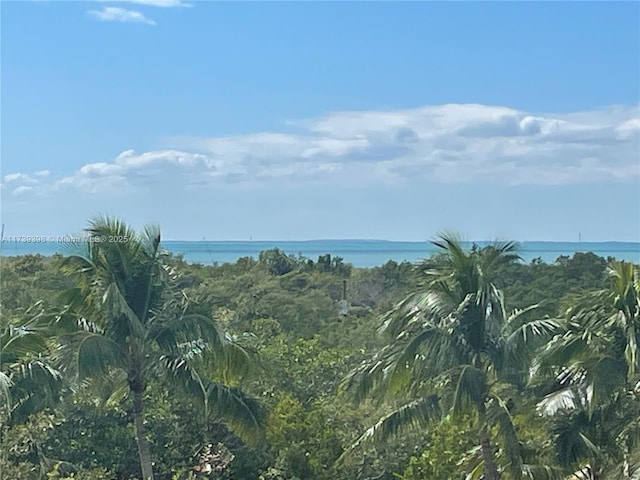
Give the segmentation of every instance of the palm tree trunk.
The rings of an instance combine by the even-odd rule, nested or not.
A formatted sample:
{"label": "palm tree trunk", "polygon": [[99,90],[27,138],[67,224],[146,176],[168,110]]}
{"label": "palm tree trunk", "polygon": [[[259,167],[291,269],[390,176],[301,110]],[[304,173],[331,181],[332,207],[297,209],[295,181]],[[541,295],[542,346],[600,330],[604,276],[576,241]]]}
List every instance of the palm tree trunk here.
{"label": "palm tree trunk", "polygon": [[595,459],[590,462],[590,479],[593,480],[600,480],[601,478],[601,470],[598,459]]}
{"label": "palm tree trunk", "polygon": [[484,462],[484,480],[499,480],[500,478],[495,462],[489,433],[487,428],[483,426],[481,433],[481,449]]}
{"label": "palm tree trunk", "polygon": [[488,425],[486,423],[486,416],[484,407],[483,405],[479,412],[479,418],[481,426],[480,436],[481,444],[481,451],[484,462],[484,480],[499,480],[500,476],[495,462]]}
{"label": "palm tree trunk", "polygon": [[151,456],[149,443],[146,437],[147,431],[146,425],[144,423],[144,418],[143,413],[144,409],[143,402],[143,391],[132,391],[133,395],[133,412],[137,443],[141,467],[143,480],[154,480]]}

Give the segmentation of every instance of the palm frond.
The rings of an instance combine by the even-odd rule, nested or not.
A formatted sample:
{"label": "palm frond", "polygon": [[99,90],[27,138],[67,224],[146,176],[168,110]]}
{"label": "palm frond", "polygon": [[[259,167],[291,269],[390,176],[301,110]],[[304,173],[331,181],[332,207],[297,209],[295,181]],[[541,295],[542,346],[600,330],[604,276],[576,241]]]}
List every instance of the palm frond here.
{"label": "palm frond", "polygon": [[567,480],[593,480],[592,469],[589,463],[585,465],[580,467],[575,471],[570,474],[567,478]]}
{"label": "palm frond", "polygon": [[263,439],[266,419],[265,413],[261,404],[238,388],[226,386],[216,382],[206,382],[205,389],[206,408],[217,418],[229,423],[235,432],[248,443],[255,446]]}
{"label": "palm frond", "polygon": [[556,452],[556,457],[561,465],[570,466],[578,465],[587,460],[595,458],[602,458],[603,454],[593,441],[589,438],[588,434],[593,432],[593,422],[584,410],[577,411],[555,416],[552,432],[554,436],[554,445]]}
{"label": "palm frond", "polygon": [[431,395],[415,400],[403,406],[391,413],[385,416],[381,419],[354,442],[349,450],[353,449],[367,441],[383,441],[407,429],[418,429],[427,427],[434,422],[440,420],[442,415],[439,398],[435,393]]}
{"label": "palm frond", "polygon": [[511,241],[494,241],[489,245],[482,249],[482,261],[481,265],[484,273],[490,272],[498,266],[507,263],[522,260],[522,257],[516,253],[520,246],[517,242]]}
{"label": "palm frond", "polygon": [[229,422],[236,432],[246,441],[255,445],[263,437],[266,416],[260,404],[237,388],[225,386],[220,383],[211,381],[201,375],[194,366],[192,360],[184,356],[172,356],[164,355],[162,359],[166,367],[165,371],[176,381],[176,385],[193,398],[198,399],[203,409],[204,416],[208,418],[212,415]]}
{"label": "palm frond", "polygon": [[439,374],[444,371],[450,370],[465,362],[467,359],[452,335],[444,329],[432,326],[414,337],[405,348],[400,351],[396,358],[394,358],[388,369],[388,384],[390,393],[395,394],[403,392],[408,392],[414,383]]}
{"label": "palm frond", "polygon": [[12,385],[10,393],[12,402],[11,411],[12,421],[20,421],[26,419],[28,415],[54,405],[60,400],[61,393],[63,386],[63,380],[60,372],[44,361],[39,359],[23,361],[13,367],[11,374]]}
{"label": "palm frond", "polygon": [[483,461],[479,461],[473,468],[465,477],[465,480],[480,480],[483,478],[484,470],[484,463]]}
{"label": "palm frond", "polygon": [[452,309],[456,307],[457,303],[450,304],[443,296],[429,290],[415,293],[408,296],[400,302],[391,310],[382,316],[382,323],[378,333],[387,334],[394,338],[400,335],[415,326],[420,326],[427,323],[436,324],[448,316]]}
{"label": "palm frond", "polygon": [[569,385],[556,390],[544,396],[538,403],[538,408],[543,414],[551,416],[554,415],[560,411],[568,411],[587,406],[588,400],[588,396],[586,391],[582,391],[574,385]]}
{"label": "palm frond", "polygon": [[497,426],[499,434],[502,439],[502,447],[508,464],[507,466],[512,476],[515,480],[522,478],[523,470],[523,464],[517,430],[505,401],[497,395],[492,394],[488,403],[486,417],[489,424]]}
{"label": "palm frond", "polygon": [[143,321],[145,321],[150,309],[154,279],[154,275],[158,271],[157,264],[160,251],[161,234],[158,226],[154,225],[146,225],[142,241],[142,246],[148,259],[147,266],[142,283],[145,287],[145,294],[143,306],[141,311],[144,317]]}
{"label": "palm frond", "polygon": [[464,480],[481,480],[484,473],[484,462],[483,460],[480,446],[474,446],[466,452],[462,458],[458,461],[457,465],[464,470],[468,472]]}
{"label": "palm frond", "polygon": [[478,369],[471,365],[465,365],[454,371],[452,377],[455,387],[453,398],[452,411],[454,415],[461,415],[479,409],[484,403],[487,390],[487,384],[486,373]]}
{"label": "palm frond", "polygon": [[594,356],[596,357],[580,364],[586,372],[585,381],[592,393],[589,404],[589,413],[593,413],[594,409],[599,406],[610,401],[611,395],[619,386],[624,384],[625,380],[625,363],[618,359],[607,356]]}
{"label": "palm frond", "polygon": [[577,359],[589,358],[593,353],[588,343],[582,335],[576,335],[572,332],[568,331],[564,335],[555,337],[537,354],[532,363],[532,369],[540,375],[545,376],[553,375],[558,366],[571,365]]}
{"label": "palm frond", "polygon": [[228,343],[230,339],[219,329],[215,321],[208,317],[202,315],[185,313],[184,310],[177,312],[173,309],[164,309],[157,313],[147,330],[147,339],[151,341],[156,342],[162,351],[169,352],[175,351],[178,345],[195,340],[199,340],[205,343],[212,348],[219,348]]}
{"label": "palm frond", "polygon": [[[541,319],[527,322],[518,327],[506,337],[504,344],[504,364],[512,367],[516,366],[523,367],[531,363],[537,350],[546,342],[555,335],[559,333],[561,329],[561,324],[557,320],[549,319]],[[524,315],[537,309],[537,305],[535,305],[523,310],[519,310],[510,316],[509,323],[517,321],[517,317]]]}
{"label": "palm frond", "polygon": [[458,233],[449,231],[442,231],[430,242],[451,258],[456,265],[462,265],[466,263],[467,256],[462,247],[463,239]]}
{"label": "palm frond", "polygon": [[[111,320],[112,325],[111,330],[118,332],[116,338],[120,337],[133,336],[140,338],[144,338],[146,332],[143,324],[126,300],[123,293],[115,282],[110,284],[103,296],[102,300],[108,310],[108,314]],[[124,325],[119,325],[123,319],[127,323]]]}
{"label": "palm frond", "polygon": [[158,225],[146,225],[144,228],[144,234],[141,241],[148,256],[152,259],[156,259],[160,253],[161,239],[161,233],[160,229]]}
{"label": "palm frond", "polygon": [[18,330],[15,334],[6,336],[6,342],[3,337],[2,348],[0,355],[0,359],[1,359],[10,355],[14,357],[21,357],[33,354],[41,353],[46,351],[48,347],[48,343],[46,337],[34,332],[26,330]]}
{"label": "palm frond", "polygon": [[194,367],[200,372],[206,374],[207,378],[218,381],[227,386],[236,386],[251,373],[254,365],[253,352],[251,352],[235,341],[229,341],[217,347],[213,348],[199,340],[185,344],[189,352],[188,354],[193,361]]}
{"label": "palm frond", "polygon": [[386,386],[389,371],[392,367],[392,363],[388,358],[393,357],[394,353],[392,348],[386,347],[370,360],[365,360],[342,379],[339,387],[340,391],[347,392],[351,392],[355,401],[360,402],[364,400],[370,393]]}
{"label": "palm frond", "polygon": [[[0,412],[7,416],[10,412],[12,407],[11,395],[10,390],[13,384],[13,383],[10,377],[1,371],[0,372],[0,397],[2,400],[2,404],[0,404]],[[5,419],[0,417],[1,421]]]}
{"label": "palm frond", "polygon": [[106,374],[99,377],[88,378],[82,382],[83,387],[90,391],[93,397],[97,399],[101,407],[110,407],[120,405],[130,394],[127,378],[127,373],[121,369],[111,369]]}
{"label": "palm frond", "polygon": [[126,369],[128,365],[128,354],[124,347],[100,334],[86,331],[79,331],[61,337],[61,346],[56,353],[57,364],[66,371],[70,377],[80,382],[88,378],[105,375],[112,368]]}
{"label": "palm frond", "polygon": [[522,473],[523,477],[533,480],[566,480],[566,476],[562,468],[546,465],[522,464]]}

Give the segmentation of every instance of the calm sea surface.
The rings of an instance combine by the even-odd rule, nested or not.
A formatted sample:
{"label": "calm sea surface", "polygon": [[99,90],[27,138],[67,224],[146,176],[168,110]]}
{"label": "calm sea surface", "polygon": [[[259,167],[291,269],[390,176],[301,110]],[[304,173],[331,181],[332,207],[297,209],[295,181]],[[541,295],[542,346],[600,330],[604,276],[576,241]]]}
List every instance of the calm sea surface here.
{"label": "calm sea surface", "polygon": [[[187,262],[206,264],[233,262],[242,257],[250,256],[256,258],[260,251],[277,248],[289,254],[300,255],[316,260],[319,255],[329,254],[342,257],[346,263],[350,263],[357,267],[371,267],[384,264],[389,260],[414,262],[428,257],[436,251],[433,246],[427,242],[399,242],[372,240],[313,240],[309,241],[167,241],[162,243],[165,249],[175,254],[182,254]],[[618,259],[640,263],[640,242],[521,242],[519,253],[526,263],[537,257],[548,263],[554,262],[561,254],[570,256],[577,252],[592,252],[605,258],[610,256]],[[8,256],[31,254],[51,255],[55,253],[67,253],[64,244],[54,242],[42,243],[22,243],[6,241],[2,243],[1,255]]]}

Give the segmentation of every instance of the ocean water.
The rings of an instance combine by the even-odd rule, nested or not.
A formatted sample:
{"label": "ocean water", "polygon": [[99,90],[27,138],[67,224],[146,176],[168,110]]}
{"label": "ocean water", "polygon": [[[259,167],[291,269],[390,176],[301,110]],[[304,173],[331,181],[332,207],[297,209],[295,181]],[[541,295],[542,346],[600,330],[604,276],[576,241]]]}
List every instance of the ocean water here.
{"label": "ocean water", "polygon": [[[382,265],[390,260],[415,262],[427,258],[437,250],[429,242],[404,242],[373,240],[311,240],[309,241],[165,241],[162,246],[171,253],[183,255],[185,260],[192,263],[210,264],[232,263],[243,257],[257,257],[261,251],[278,248],[288,254],[299,255],[316,260],[319,255],[329,254],[343,258],[346,263],[350,263],[356,267],[370,267]],[[526,263],[537,257],[548,263],[552,263],[561,255],[570,256],[577,252],[592,252],[605,258],[610,257],[640,263],[640,242],[525,242],[520,243],[519,254]],[[51,255],[68,252],[64,244],[55,242],[37,243],[25,243],[6,241],[2,243],[0,254],[6,256],[33,254]],[[481,246],[486,242],[476,242]]]}

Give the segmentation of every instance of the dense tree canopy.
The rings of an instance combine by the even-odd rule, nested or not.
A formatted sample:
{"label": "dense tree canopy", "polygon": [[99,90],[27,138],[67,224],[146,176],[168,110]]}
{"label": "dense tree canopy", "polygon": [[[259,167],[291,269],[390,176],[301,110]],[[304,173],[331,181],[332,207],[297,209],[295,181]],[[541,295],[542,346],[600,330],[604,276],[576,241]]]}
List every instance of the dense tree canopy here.
{"label": "dense tree canopy", "polygon": [[[169,479],[371,480],[376,479],[639,479],[640,475],[640,281],[637,266],[580,252],[552,263],[519,261],[516,244],[502,243],[467,249],[451,234],[434,240],[442,252],[417,265],[393,262],[369,269],[354,268],[329,252],[311,260],[274,249],[230,264],[195,265],[162,251],[159,229],[151,226],[139,233],[114,218],[97,218],[88,225],[88,238],[117,238],[119,242],[86,242],[64,256],[1,257],[0,408],[2,415],[0,478]],[[345,279],[348,304],[347,315],[340,314]]]}

